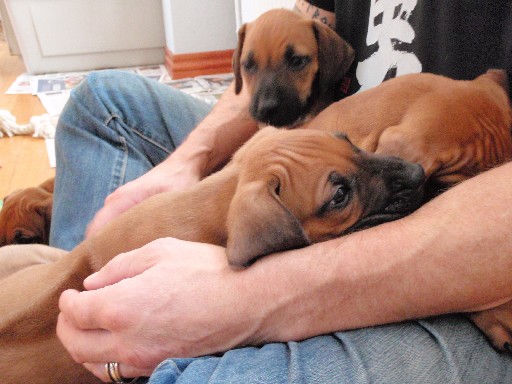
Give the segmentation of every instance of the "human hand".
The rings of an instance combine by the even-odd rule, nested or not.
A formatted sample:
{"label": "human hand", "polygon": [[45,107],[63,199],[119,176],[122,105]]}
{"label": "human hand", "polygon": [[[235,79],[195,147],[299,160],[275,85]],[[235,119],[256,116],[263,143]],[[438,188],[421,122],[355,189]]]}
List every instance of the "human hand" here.
{"label": "human hand", "polygon": [[66,290],[60,297],[59,305],[61,312],[58,319],[57,334],[72,357],[101,379],[108,381],[104,366],[106,362],[119,362],[121,374],[126,377],[149,376],[159,362],[166,358],[199,356],[227,350],[248,343],[260,324],[261,309],[248,300],[256,294],[244,277],[248,270],[234,271],[228,266],[224,248],[207,244],[187,242],[171,238],[157,240],[139,249],[117,256],[98,272],[85,279],[84,285],[89,291]]}
{"label": "human hand", "polygon": [[98,211],[88,227],[86,233],[86,238],[93,234],[105,224],[131,207],[156,194],[167,191],[178,191],[186,189],[200,180],[199,172],[194,169],[192,164],[180,161],[173,161],[174,158],[170,158],[154,168],[142,176],[120,187],[107,197],[103,207]]}

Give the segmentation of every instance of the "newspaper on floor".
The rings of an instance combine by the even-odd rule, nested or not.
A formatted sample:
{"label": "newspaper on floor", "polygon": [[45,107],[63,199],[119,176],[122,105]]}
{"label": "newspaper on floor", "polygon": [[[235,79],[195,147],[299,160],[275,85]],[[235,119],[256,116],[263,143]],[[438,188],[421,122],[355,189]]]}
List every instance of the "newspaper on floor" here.
{"label": "newspaper on floor", "polygon": [[33,76],[25,74],[23,74],[17,77],[17,78],[4,94],[33,94],[33,90],[32,81]]}
{"label": "newspaper on floor", "polygon": [[37,95],[41,102],[43,106],[46,110],[50,116],[59,116],[63,109],[70,96],[71,90],[64,90],[60,91],[45,93],[41,93]]}
{"label": "newspaper on floor", "polygon": [[[37,95],[49,115],[34,117],[44,121],[44,134],[51,131],[47,125],[49,121],[56,122],[71,94],[71,90],[82,82],[90,71],[84,72],[76,72],[35,75],[21,74],[14,82],[5,94],[28,94]],[[229,86],[234,77],[232,73],[213,75],[209,75],[177,80],[172,80],[164,65],[155,65],[124,68],[117,68],[117,70],[132,72],[175,88],[200,99],[210,104],[214,105]],[[38,134],[37,126],[35,136],[46,137],[47,150],[51,166],[55,168],[55,156],[54,143],[51,134],[44,135]]]}
{"label": "newspaper on floor", "polygon": [[212,105],[216,103],[220,97],[226,90],[233,80],[234,76],[231,72],[226,74],[208,75],[176,80],[169,79],[169,81],[164,81],[164,83],[202,100]]}
{"label": "newspaper on floor", "polygon": [[[51,116],[58,116],[61,112],[70,95],[71,90],[81,83],[90,71],[59,73],[39,75],[30,75],[24,74],[19,76],[10,87],[5,94],[30,94],[37,95],[43,105]],[[167,71],[164,65],[155,65],[151,66],[145,66],[122,68],[118,68],[117,70],[132,72],[167,85],[171,86],[211,104],[215,104],[226,89],[233,80],[233,74],[224,74],[201,76],[190,78],[177,80],[173,80]]]}
{"label": "newspaper on floor", "polygon": [[[60,92],[73,89],[82,82],[87,75],[93,71],[82,71],[78,72],[70,72],[35,75],[21,74],[7,90],[6,94],[31,94],[35,95],[43,93],[51,93]],[[162,81],[169,75],[164,65],[155,65],[153,66],[143,66],[137,67],[117,68],[117,70],[132,72],[158,81]]]}
{"label": "newspaper on floor", "polygon": [[51,168],[55,168],[56,166],[56,161],[55,146],[54,139],[53,139],[47,138],[49,139],[45,139],[45,141],[47,152],[49,163]]}

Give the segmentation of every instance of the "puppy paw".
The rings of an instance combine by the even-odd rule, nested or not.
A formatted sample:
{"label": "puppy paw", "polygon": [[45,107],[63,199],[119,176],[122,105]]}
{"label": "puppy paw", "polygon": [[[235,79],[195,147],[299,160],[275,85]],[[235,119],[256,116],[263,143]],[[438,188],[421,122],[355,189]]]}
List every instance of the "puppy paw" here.
{"label": "puppy paw", "polygon": [[500,306],[479,312],[475,312],[468,315],[470,319],[487,337],[494,348],[500,351],[504,351],[512,354],[512,300],[500,305]]}

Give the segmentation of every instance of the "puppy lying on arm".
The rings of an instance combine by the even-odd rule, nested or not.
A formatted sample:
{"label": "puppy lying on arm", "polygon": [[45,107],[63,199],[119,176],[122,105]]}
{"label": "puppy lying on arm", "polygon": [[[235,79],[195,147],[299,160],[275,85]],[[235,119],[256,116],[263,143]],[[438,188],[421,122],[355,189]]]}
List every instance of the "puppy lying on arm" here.
{"label": "puppy lying on arm", "polygon": [[236,268],[245,267],[264,255],[282,250],[300,247],[347,233],[357,229],[402,217],[417,208],[421,202],[424,174],[420,166],[392,157],[372,154],[359,150],[343,136],[315,130],[278,130],[270,127],[260,131],[240,149],[226,167],[184,192],[164,193],[154,196],[135,206],[107,225],[96,235],[79,244],[75,249],[52,264],[31,266],[0,281],[0,370],[4,383],[98,383],[98,379],[70,357],[57,338],[55,331],[58,313],[58,299],[62,291],[71,288],[82,290],[85,277],[98,270],[116,255],[142,246],[158,238],[171,237],[226,246],[229,263]]}

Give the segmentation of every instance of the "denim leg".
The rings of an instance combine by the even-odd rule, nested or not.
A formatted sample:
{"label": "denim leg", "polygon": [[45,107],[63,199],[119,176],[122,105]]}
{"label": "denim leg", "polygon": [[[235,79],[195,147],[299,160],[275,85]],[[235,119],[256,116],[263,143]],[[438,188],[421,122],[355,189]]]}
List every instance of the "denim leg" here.
{"label": "denim leg", "polygon": [[149,384],[242,383],[246,384],[259,383],[271,384],[292,383],[296,384],[315,383],[321,384],[340,383],[357,384],[361,383],[396,384],[418,383],[441,384],[455,383],[460,384],[512,383],[512,356],[496,352],[490,346],[481,333],[462,316],[446,316],[432,319],[380,326],[316,337],[300,342],[267,344],[260,348],[248,347],[230,351],[219,357],[205,357],[194,359],[169,359],[159,365],[149,380]]}
{"label": "denim leg", "polygon": [[103,205],[105,198],[120,186],[139,177],[166,158],[175,148],[181,144],[189,133],[211,110],[211,106],[170,87],[131,73],[111,70],[91,73],[81,85],[74,90],[59,120],[55,137],[57,167],[50,245],[69,250],[82,241],[86,227],[95,214]]}

